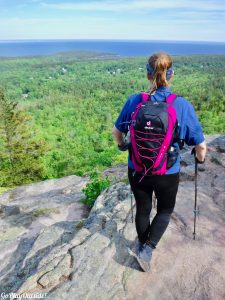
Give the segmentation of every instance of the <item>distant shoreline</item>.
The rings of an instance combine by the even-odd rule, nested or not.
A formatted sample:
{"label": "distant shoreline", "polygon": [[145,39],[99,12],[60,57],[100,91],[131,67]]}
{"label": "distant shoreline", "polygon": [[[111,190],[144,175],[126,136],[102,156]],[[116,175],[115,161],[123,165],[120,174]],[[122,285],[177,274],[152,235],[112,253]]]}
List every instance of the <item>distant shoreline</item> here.
{"label": "distant shoreline", "polygon": [[209,42],[163,41],[146,41],[114,40],[0,40],[0,57],[25,57],[44,56],[55,55],[64,52],[90,51],[100,53],[109,53],[123,57],[140,57],[147,56],[151,53],[159,51],[165,51],[173,55],[221,55],[225,54],[225,43],[221,42]]}
{"label": "distant shoreline", "polygon": [[178,43],[185,44],[183,43],[202,44],[225,44],[225,40],[224,42],[218,41],[204,41],[180,40],[150,40],[142,39],[144,40],[126,39],[4,39],[0,39],[0,43],[2,42],[6,42],[6,43],[10,42],[14,43],[19,42],[63,42],[67,41],[72,42],[118,42],[136,42],[159,43]]}
{"label": "distant shoreline", "polygon": [[[6,60],[38,59],[48,59],[52,58],[53,59],[58,57],[58,58],[62,59],[63,57],[68,60],[99,60],[103,60],[126,59],[145,58],[146,60],[147,55],[139,56],[132,56],[126,57],[113,53],[96,52],[92,51],[69,51],[65,52],[60,52],[52,54],[45,55],[45,54],[41,55],[37,55],[17,56],[0,56],[0,62]],[[177,54],[175,55],[170,55],[173,57],[186,57],[190,56],[192,57],[196,57],[200,56],[205,57],[225,56],[225,54]]]}

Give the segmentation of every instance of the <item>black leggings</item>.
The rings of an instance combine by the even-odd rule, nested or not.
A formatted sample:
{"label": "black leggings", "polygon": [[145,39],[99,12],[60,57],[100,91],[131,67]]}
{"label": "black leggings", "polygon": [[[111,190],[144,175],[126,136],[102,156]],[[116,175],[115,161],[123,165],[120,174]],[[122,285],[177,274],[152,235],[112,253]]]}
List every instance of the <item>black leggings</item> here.
{"label": "black leggings", "polygon": [[[135,173],[133,169],[128,168],[128,176],[131,187],[135,198],[136,204],[136,211],[135,222],[138,238],[141,243],[149,242],[154,249],[161,238],[167,227],[169,223],[171,215],[174,209],[179,182],[179,173],[168,175],[156,175],[148,176],[144,177],[140,183],[139,182],[142,176],[141,174]],[[157,201],[157,213],[154,218],[150,225],[150,214],[152,207],[152,196],[154,190]]]}

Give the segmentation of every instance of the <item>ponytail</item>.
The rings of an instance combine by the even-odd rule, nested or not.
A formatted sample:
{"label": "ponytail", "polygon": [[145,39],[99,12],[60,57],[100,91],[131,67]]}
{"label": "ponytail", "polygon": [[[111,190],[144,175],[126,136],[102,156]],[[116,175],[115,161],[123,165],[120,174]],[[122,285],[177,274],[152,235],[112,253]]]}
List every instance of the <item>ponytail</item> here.
{"label": "ponytail", "polygon": [[148,74],[150,75],[152,80],[152,84],[149,91],[151,93],[155,91],[158,87],[163,86],[168,86],[170,82],[168,82],[171,77],[173,70],[171,69],[172,65],[172,59],[167,53],[161,52],[160,53],[156,53],[151,56],[148,60],[147,69]]}

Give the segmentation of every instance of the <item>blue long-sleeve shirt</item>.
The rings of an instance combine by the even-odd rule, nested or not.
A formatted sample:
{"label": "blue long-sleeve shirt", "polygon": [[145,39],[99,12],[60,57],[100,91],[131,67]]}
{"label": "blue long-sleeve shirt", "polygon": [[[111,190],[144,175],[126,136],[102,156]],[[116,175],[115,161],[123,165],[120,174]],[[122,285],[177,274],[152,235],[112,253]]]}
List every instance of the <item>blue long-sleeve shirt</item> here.
{"label": "blue long-sleeve shirt", "polygon": [[[179,134],[180,138],[184,140],[187,145],[192,146],[198,145],[204,141],[204,137],[201,126],[199,122],[192,104],[188,100],[178,95],[172,104],[176,110],[177,118],[179,125]],[[136,107],[141,101],[141,97],[140,93],[138,94],[134,94],[129,97],[126,102],[117,119],[115,123],[116,128],[123,133],[127,134],[128,130],[129,122],[131,119],[131,115],[134,111]],[[156,101],[161,102],[165,100],[172,92],[169,87],[161,86],[151,96],[151,101]],[[171,174],[176,173],[180,171],[180,156],[178,156],[176,163],[168,170],[166,174]],[[130,156],[128,156],[128,166],[134,169]],[[178,144],[176,142],[173,146],[178,149]]]}

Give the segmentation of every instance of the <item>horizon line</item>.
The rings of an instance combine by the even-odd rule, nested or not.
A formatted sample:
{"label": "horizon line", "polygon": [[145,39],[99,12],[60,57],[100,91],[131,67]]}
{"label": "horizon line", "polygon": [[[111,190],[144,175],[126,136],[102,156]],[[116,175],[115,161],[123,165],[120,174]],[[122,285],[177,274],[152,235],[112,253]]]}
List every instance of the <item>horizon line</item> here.
{"label": "horizon line", "polygon": [[167,42],[186,43],[216,43],[225,44],[225,41],[202,40],[197,41],[195,40],[173,40],[145,39],[102,39],[96,38],[98,39],[88,38],[66,38],[68,39],[62,38],[43,38],[37,39],[33,38],[31,39],[21,38],[17,39],[0,39],[0,42],[6,42],[33,41],[107,41],[105,42],[109,41],[114,42],[112,41],[118,42],[116,41],[131,42]]}

